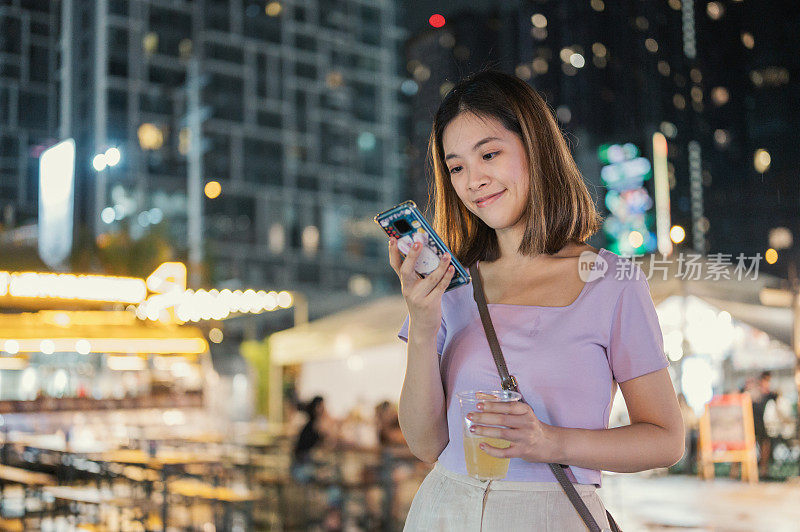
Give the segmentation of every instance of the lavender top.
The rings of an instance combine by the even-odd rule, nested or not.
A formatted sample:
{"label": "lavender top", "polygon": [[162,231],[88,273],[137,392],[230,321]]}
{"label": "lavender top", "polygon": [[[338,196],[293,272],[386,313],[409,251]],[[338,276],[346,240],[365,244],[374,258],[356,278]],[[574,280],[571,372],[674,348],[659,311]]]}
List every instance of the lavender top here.
{"label": "lavender top", "polygon": [[[568,428],[607,429],[616,384],[665,368],[669,365],[663,349],[662,335],[646,277],[637,265],[602,248],[595,262],[596,267],[605,261],[605,275],[586,283],[577,298],[568,306],[552,307],[489,303],[490,314],[510,373],[516,377],[521,393],[538,418],[544,423]],[[471,285],[465,285],[445,293],[442,299],[442,322],[436,340],[446,397],[449,443],[439,457],[440,464],[454,472],[466,474],[460,409],[456,393],[477,389],[498,389],[500,381],[473,297]],[[516,458],[511,460],[506,480],[544,482],[556,480],[547,464],[529,462]],[[574,482],[601,485],[601,471],[570,466],[568,476]],[[408,316],[397,336],[407,342],[409,321]]]}

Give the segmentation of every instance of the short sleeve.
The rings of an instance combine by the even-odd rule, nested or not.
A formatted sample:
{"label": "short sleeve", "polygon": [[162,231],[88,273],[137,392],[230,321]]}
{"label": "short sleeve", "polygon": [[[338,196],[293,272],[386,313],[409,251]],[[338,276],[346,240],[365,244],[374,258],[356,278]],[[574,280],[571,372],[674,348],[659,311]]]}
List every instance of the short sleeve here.
{"label": "short sleeve", "polygon": [[[446,338],[447,331],[444,319],[443,317],[437,336],[437,353],[442,354]],[[398,333],[398,338],[399,338],[407,343],[409,330],[410,319],[409,315],[407,315],[401,328]]]}
{"label": "short sleeve", "polygon": [[669,363],[664,352],[662,334],[655,307],[649,291],[649,284],[644,276],[638,276],[635,280],[631,280],[622,290],[614,310],[609,344],[607,352],[610,365],[615,381],[622,382],[668,367]]}

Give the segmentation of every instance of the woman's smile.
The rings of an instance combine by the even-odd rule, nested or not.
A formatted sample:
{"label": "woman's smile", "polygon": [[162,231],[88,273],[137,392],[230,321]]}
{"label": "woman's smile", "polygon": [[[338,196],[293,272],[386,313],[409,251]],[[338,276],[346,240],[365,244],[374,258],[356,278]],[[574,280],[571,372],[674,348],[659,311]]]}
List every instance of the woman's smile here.
{"label": "woman's smile", "polygon": [[476,205],[480,208],[486,207],[486,206],[490,205],[500,198],[506,191],[505,190],[487,197],[480,201],[476,202]]}

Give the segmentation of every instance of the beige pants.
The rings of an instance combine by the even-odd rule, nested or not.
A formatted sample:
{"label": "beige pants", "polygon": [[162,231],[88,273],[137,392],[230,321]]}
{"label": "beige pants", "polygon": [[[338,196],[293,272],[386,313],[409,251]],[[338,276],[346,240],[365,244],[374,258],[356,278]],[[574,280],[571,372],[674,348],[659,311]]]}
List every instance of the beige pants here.
{"label": "beige pants", "polygon": [[[414,498],[406,520],[404,531],[503,532],[529,531],[546,532],[586,532],[586,526],[557,482],[537,482],[481,481],[467,476],[449,471],[437,463],[424,480]],[[601,529],[609,527],[604,508],[594,485],[574,485]]]}

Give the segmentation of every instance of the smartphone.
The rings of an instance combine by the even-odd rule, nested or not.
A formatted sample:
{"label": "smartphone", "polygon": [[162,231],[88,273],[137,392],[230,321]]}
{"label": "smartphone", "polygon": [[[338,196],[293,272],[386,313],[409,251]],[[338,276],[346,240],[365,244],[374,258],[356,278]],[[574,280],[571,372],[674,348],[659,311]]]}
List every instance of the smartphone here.
{"label": "smartphone", "polygon": [[423,247],[415,266],[415,271],[422,277],[427,276],[439,266],[441,258],[445,254],[450,254],[451,262],[455,269],[454,275],[446,291],[471,283],[471,278],[468,271],[464,268],[436,233],[418,209],[414,201],[409,200],[393,207],[377,215],[374,219],[380,228],[390,237],[396,238],[398,247],[404,259],[415,242],[421,242]]}

